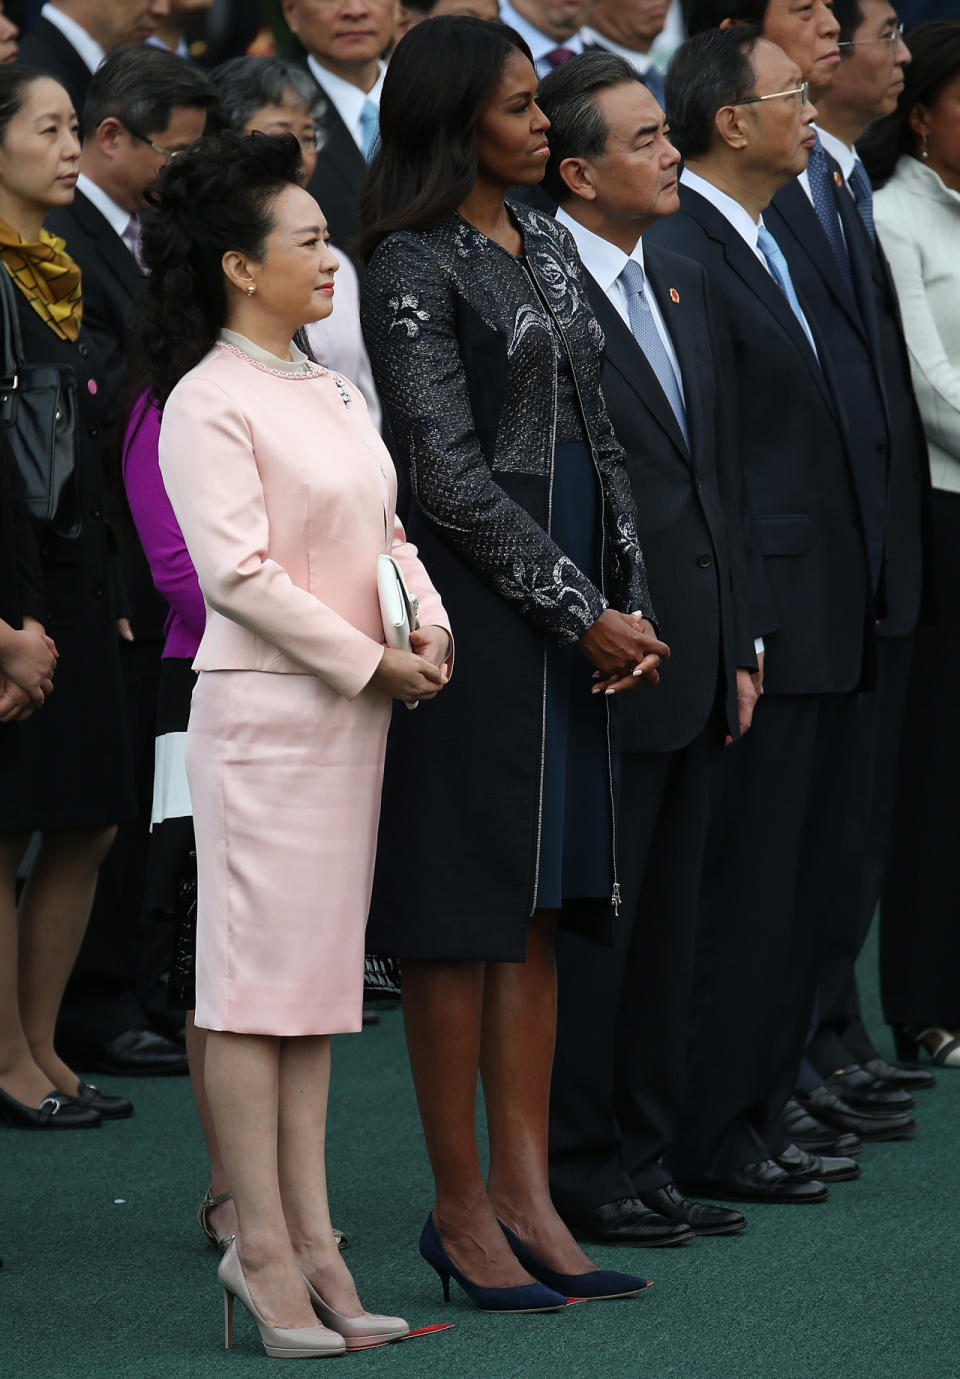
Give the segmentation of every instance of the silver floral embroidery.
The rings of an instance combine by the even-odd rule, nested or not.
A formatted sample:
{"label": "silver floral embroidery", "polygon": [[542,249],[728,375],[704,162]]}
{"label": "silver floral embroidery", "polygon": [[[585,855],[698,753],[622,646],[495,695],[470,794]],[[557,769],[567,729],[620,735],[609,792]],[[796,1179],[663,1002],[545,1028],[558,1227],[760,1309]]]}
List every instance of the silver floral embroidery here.
{"label": "silver floral embroidery", "polygon": [[638,533],[633,518],[625,513],[618,516],[616,526],[618,535],[620,539],[618,543],[622,552],[631,557],[640,558],[640,549]]}
{"label": "silver floral embroidery", "polygon": [[530,329],[545,330],[545,323],[541,313],[535,305],[523,303],[517,311],[514,322],[512,335],[507,348],[508,357],[512,357]]}
{"label": "silver floral embroidery", "polygon": [[544,569],[536,564],[514,560],[512,571],[514,584],[518,591],[534,604],[543,607],[550,607],[562,602],[566,612],[587,627],[595,620],[586,597],[582,590],[564,581],[568,570],[576,578],[582,578],[576,565],[566,556],[561,556],[552,567],[550,584],[543,580]]}
{"label": "silver floral embroidery", "polygon": [[389,332],[398,326],[403,327],[406,331],[408,339],[416,338],[420,333],[420,322],[430,321],[430,312],[420,308],[419,298],[414,293],[403,293],[399,297],[395,296],[388,299],[388,305],[393,313],[393,318],[388,328]]}

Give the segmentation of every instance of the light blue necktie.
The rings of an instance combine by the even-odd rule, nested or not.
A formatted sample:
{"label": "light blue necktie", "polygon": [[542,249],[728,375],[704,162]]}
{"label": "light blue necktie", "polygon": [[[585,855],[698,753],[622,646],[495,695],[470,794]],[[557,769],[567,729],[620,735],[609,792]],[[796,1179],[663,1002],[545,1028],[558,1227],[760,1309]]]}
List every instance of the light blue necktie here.
{"label": "light blue necktie", "polygon": [[793,285],[786,260],[775,239],[765,226],[760,225],[758,231],[758,247],[769,267],[772,275],[783,292],[815,355],[819,359],[810,326],[802,310]]}
{"label": "light blue necktie", "polygon": [[872,242],[876,245],[876,235],[873,211],[873,191],[870,179],[861,161],[857,159],[848,180],[857,208]]}
{"label": "light blue necktie", "polygon": [[842,232],[835,191],[835,183],[822,145],[818,136],[810,154],[807,171],[813,206],[834,252],[844,272],[848,285],[853,290],[853,282],[849,256]]}
{"label": "light blue necktie", "polygon": [[377,105],[367,97],[361,110],[360,121],[362,148],[365,159],[369,162],[374,148],[374,144],[378,133],[379,113]]}
{"label": "light blue necktie", "polygon": [[690,446],[684,403],[674,369],[653,317],[645,292],[643,267],[633,259],[629,259],[619,276],[626,297],[631,330],[643,351],[661,386],[675,416],[688,450]]}

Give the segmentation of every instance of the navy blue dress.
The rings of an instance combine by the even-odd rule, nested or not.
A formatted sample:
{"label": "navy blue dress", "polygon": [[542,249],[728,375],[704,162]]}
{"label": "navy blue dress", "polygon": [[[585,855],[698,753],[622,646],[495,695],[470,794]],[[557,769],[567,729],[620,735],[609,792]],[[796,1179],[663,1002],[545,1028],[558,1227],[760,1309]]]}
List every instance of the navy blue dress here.
{"label": "navy blue dress", "polygon": [[[576,644],[562,647],[548,643],[543,787],[537,898],[537,908],[559,909],[569,901],[610,897],[613,879],[612,850],[611,752],[608,754],[608,700],[602,695],[592,695],[593,669]],[[558,404],[550,532],[559,547],[597,587],[602,587],[600,486],[566,353],[558,336]]]}

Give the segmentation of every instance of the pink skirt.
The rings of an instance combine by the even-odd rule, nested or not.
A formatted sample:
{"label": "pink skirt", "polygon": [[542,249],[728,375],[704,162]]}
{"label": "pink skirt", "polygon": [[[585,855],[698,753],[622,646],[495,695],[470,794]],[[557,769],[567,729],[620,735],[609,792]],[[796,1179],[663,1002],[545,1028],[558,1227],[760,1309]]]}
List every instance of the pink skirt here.
{"label": "pink skirt", "polygon": [[202,1028],[288,1037],[357,1031],[361,1028],[364,936],[372,882],[390,701],[373,689],[347,701],[315,676],[251,671],[201,672],[192,700],[185,755],[197,843],[198,891],[196,1024]]}

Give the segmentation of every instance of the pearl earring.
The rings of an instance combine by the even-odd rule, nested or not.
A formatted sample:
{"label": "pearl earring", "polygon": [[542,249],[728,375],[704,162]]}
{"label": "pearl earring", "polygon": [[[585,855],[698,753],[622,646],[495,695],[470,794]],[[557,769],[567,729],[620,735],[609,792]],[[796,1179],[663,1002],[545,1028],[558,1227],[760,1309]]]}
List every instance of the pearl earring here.
{"label": "pearl earring", "polygon": [[247,289],[247,295],[250,296],[254,295],[256,289],[255,284],[251,283]]}
{"label": "pearl earring", "polygon": [[923,160],[927,161],[929,156],[928,151],[928,135],[924,132],[921,137],[922,143],[921,152],[921,156]]}

